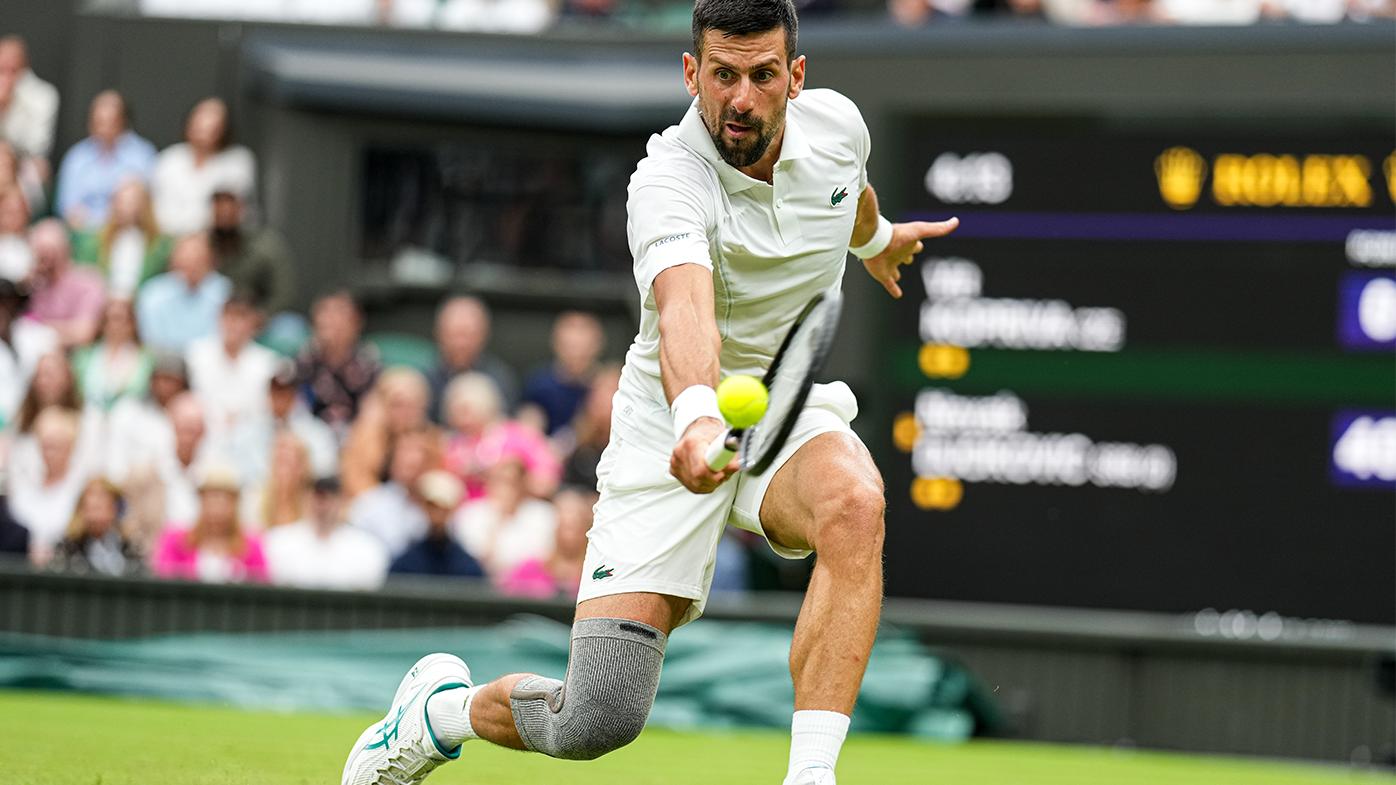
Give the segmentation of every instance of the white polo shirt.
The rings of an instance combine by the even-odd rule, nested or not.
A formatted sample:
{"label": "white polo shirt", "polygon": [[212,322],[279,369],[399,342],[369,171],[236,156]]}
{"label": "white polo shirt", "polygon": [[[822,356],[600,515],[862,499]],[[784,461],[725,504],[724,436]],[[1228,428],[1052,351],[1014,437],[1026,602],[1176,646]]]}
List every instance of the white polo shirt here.
{"label": "white polo shirt", "polygon": [[694,102],[679,124],[651,138],[629,186],[628,234],[642,306],[640,330],[627,355],[627,364],[654,377],[660,376],[658,313],[651,290],[654,277],[667,268],[688,263],[700,264],[713,271],[715,315],[722,342],[720,362],[723,375],[763,375],[795,317],[817,291],[841,281],[859,196],[867,184],[866,164],[871,142],[860,112],[851,100],[829,89],[809,89],[788,103],[784,140],[771,184],[749,177],[721,160]]}

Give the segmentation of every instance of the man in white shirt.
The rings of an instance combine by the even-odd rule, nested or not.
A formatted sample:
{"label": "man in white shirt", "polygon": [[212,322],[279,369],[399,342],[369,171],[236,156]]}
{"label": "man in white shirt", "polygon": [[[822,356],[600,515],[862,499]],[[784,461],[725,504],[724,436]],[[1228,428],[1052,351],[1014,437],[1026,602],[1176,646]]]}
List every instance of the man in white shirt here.
{"label": "man in white shirt", "polygon": [[388,550],[378,538],[347,523],[344,517],[344,501],[338,480],[332,476],[317,480],[312,491],[308,519],[274,528],[265,535],[264,545],[270,577],[274,584],[308,588],[351,590],[371,590],[381,587],[387,575],[389,564]]}
{"label": "man in white shirt", "polygon": [[220,333],[197,339],[190,344],[186,354],[191,388],[208,407],[210,418],[227,433],[234,434],[240,425],[254,421],[266,414],[268,402],[267,389],[277,369],[278,354],[252,341],[261,329],[265,317],[251,300],[237,291],[223,306]]}
{"label": "man in white shirt", "polygon": [[852,393],[841,383],[817,387],[772,467],[758,477],[738,473],[735,461],[719,471],[709,470],[703,453],[724,428],[714,389],[722,375],[764,373],[794,317],[817,291],[840,282],[850,250],[894,297],[900,295],[898,268],[921,250],[921,240],[953,231],[956,222],[893,224],[881,217],[865,168],[871,141],[855,104],[830,90],[803,91],[805,59],[795,55],[797,21],[792,0],[697,0],[693,22],[695,54],[684,56],[685,83],[696,100],[681,122],[653,139],[630,184],[628,231],[642,306],[640,332],[629,352],[616,399],[611,442],[598,467],[600,497],[590,537],[565,681],[519,673],[473,688],[465,664],[447,654],[429,655],[410,672],[391,711],[408,730],[391,739],[367,730],[347,762],[345,782],[367,782],[394,765],[418,781],[472,738],[561,758],[592,759],[633,741],[643,727],[653,700],[668,633],[701,614],[711,580],[717,541],[726,522],[762,534],[779,555],[796,558],[819,552],[790,652],[796,704],[786,785],[834,785],[834,769],[878,625],[882,590],[883,486],[869,454],[847,424],[857,412]]}
{"label": "man in white shirt", "polygon": [[24,40],[16,35],[9,35],[0,40],[0,138],[10,143],[22,157],[33,160],[40,166],[41,179],[47,179],[49,170],[47,160],[52,150],[59,102],[59,93],[55,87],[36,76],[31,69]]}
{"label": "man in white shirt", "polygon": [[390,462],[388,481],[363,492],[353,499],[349,512],[349,520],[351,524],[376,536],[384,543],[393,559],[399,556],[414,542],[422,538],[428,532],[429,520],[422,501],[416,491],[418,482],[430,467],[429,462],[434,451],[429,441],[433,438],[431,431],[401,435],[396,442]]}

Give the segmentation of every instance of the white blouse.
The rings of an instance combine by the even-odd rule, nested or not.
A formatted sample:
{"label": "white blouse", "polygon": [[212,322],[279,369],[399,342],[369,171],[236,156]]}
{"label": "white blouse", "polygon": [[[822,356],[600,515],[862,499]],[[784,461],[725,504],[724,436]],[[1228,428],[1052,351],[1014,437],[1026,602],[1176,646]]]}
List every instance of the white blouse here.
{"label": "white blouse", "polygon": [[187,143],[178,143],[159,153],[151,183],[153,205],[157,220],[163,233],[171,235],[182,235],[207,229],[211,222],[211,199],[215,188],[237,191],[249,205],[253,200],[256,182],[256,159],[249,149],[241,146],[232,146],[207,160],[202,167],[196,166],[194,152]]}

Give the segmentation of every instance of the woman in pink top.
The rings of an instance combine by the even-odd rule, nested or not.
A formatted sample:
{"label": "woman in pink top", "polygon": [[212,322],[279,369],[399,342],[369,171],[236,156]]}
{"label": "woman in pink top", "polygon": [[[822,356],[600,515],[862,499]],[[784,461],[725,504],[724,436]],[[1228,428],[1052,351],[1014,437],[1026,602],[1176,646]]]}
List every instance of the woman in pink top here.
{"label": "woman in pink top", "polygon": [[192,528],[187,530],[174,525],[167,527],[161,536],[152,557],[152,567],[157,576],[213,583],[268,582],[265,556],[259,539],[242,531],[238,522],[239,487],[235,475],[226,469],[212,468],[205,475],[199,488],[200,514]]}
{"label": "woman in pink top", "polygon": [[466,486],[468,501],[483,498],[485,494],[485,475],[490,468],[506,457],[520,460],[526,471],[526,489],[531,496],[546,499],[556,490],[562,474],[561,463],[542,434],[502,417],[500,395],[494,382],[484,374],[472,372],[454,377],[444,393],[445,416],[452,429],[446,445],[445,467],[462,479]]}

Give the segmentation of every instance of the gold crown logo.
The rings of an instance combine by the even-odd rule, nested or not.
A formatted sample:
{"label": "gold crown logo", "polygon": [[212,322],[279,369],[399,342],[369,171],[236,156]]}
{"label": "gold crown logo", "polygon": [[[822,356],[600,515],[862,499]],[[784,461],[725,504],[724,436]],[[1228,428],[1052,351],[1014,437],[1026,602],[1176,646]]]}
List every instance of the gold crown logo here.
{"label": "gold crown logo", "polygon": [[1206,161],[1195,151],[1187,147],[1177,146],[1164,151],[1155,161],[1155,170],[1161,196],[1172,208],[1181,210],[1190,208],[1195,204],[1200,194],[1207,172]]}
{"label": "gold crown logo", "polygon": [[1394,153],[1385,159],[1383,167],[1385,175],[1387,180],[1388,190],[1393,202],[1396,202],[1396,153]]}

